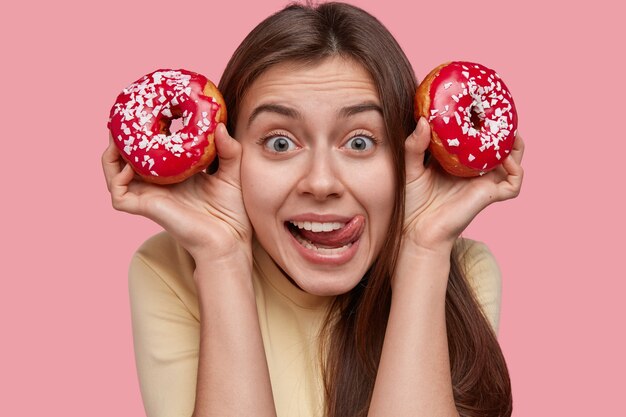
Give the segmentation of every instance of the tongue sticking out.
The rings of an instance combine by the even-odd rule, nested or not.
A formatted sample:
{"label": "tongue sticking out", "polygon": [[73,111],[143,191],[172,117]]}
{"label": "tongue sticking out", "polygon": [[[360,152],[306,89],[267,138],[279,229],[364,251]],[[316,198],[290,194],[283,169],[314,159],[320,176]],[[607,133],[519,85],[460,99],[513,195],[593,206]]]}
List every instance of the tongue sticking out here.
{"label": "tongue sticking out", "polygon": [[305,239],[316,245],[337,248],[347,245],[349,243],[356,241],[362,233],[365,220],[363,216],[360,215],[356,216],[341,229],[325,232],[314,232],[302,229],[298,229],[298,233]]}

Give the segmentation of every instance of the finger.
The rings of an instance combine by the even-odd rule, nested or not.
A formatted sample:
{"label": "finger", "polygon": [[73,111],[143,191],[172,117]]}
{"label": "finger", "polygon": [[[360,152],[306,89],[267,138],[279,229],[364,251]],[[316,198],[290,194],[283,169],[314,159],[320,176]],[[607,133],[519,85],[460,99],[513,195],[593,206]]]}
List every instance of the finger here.
{"label": "finger", "polygon": [[507,173],[506,179],[497,185],[501,192],[500,199],[504,200],[517,197],[520,193],[523,180],[524,172],[521,166],[511,154],[510,156],[503,161],[502,166]]}
{"label": "finger", "polygon": [[215,142],[219,159],[219,166],[218,175],[220,175],[232,178],[239,178],[239,171],[241,155],[242,152],[240,143],[230,136],[224,124],[220,123],[217,128],[215,134]]}
{"label": "finger", "polygon": [[240,156],[241,150],[241,146],[235,139],[231,137],[223,123],[219,123],[216,129],[215,136],[215,142],[219,158],[226,163],[236,159]]}
{"label": "finger", "polygon": [[118,210],[126,211],[130,213],[136,212],[136,209],[133,205],[136,196],[132,195],[128,191],[129,185],[134,177],[134,172],[130,164],[126,164],[122,170],[111,179],[110,189],[113,207]]}
{"label": "finger", "polygon": [[513,148],[510,155],[519,164],[521,164],[525,148],[525,144],[522,138],[518,133],[515,138],[515,141],[513,145]]}
{"label": "finger", "polygon": [[104,174],[107,185],[108,190],[111,191],[111,181],[122,169],[120,161],[120,155],[115,144],[114,144],[111,136],[109,136],[109,146],[105,150],[102,155],[101,160]]}
{"label": "finger", "polygon": [[424,156],[430,142],[430,137],[431,133],[429,124],[423,116],[418,121],[416,129],[405,141],[405,162],[407,177],[407,181],[411,181],[418,177],[424,171]]}

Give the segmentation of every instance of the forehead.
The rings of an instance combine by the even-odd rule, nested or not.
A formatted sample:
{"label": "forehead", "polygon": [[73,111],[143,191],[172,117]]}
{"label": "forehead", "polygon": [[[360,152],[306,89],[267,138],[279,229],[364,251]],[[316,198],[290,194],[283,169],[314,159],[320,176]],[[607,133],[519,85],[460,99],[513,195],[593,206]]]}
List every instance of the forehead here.
{"label": "forehead", "polygon": [[242,103],[242,113],[261,102],[286,102],[294,106],[305,105],[307,101],[319,105],[339,106],[366,101],[380,103],[376,86],[373,79],[365,68],[354,60],[340,57],[329,57],[316,64],[303,64],[295,62],[287,62],[275,65],[267,70],[253,82],[244,97]]}

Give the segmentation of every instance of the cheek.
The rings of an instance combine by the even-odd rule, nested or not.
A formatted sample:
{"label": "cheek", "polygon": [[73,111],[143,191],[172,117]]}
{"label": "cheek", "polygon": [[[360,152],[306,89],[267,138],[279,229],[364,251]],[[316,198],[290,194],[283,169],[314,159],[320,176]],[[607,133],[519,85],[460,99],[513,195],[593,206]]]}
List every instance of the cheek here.
{"label": "cheek", "polygon": [[272,165],[259,160],[255,158],[246,157],[244,153],[241,168],[241,178],[242,194],[246,210],[251,221],[256,230],[261,225],[261,221],[266,223],[272,218],[276,218],[277,212],[285,200],[290,190],[289,179]]}
{"label": "cheek", "polygon": [[362,172],[367,172],[367,176],[360,175],[366,187],[360,187],[360,191],[361,199],[364,203],[372,224],[373,232],[378,235],[383,234],[384,236],[388,232],[394,205],[396,189],[396,182],[394,174],[394,170],[391,162],[385,160],[385,163],[377,164],[370,169]]}

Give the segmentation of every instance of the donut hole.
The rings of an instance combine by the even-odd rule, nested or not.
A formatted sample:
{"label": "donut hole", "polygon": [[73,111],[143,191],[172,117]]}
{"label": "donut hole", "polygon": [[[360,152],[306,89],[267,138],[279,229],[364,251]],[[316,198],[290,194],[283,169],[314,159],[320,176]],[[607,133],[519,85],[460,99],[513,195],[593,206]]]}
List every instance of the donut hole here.
{"label": "donut hole", "polygon": [[476,130],[481,130],[483,126],[485,118],[484,111],[477,106],[472,106],[470,109],[470,121],[472,125],[472,127]]}
{"label": "donut hole", "polygon": [[181,130],[183,127],[183,118],[181,117],[176,117],[171,120],[167,129],[169,132],[169,134],[174,134]]}
{"label": "donut hole", "polygon": [[161,114],[157,119],[158,125],[159,127],[158,132],[165,135],[169,136],[177,133],[183,129],[184,125],[184,118],[180,115],[174,114],[173,117],[165,117]]}

